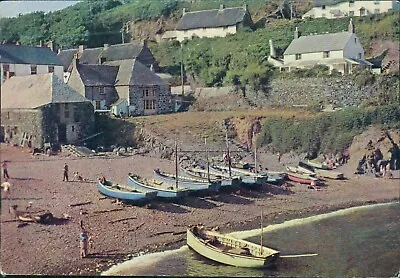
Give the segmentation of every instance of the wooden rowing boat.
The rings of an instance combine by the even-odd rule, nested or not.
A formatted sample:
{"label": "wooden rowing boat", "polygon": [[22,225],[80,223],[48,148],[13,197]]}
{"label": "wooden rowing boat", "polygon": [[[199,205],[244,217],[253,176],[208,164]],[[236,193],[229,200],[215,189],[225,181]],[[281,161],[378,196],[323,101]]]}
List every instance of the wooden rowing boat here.
{"label": "wooden rowing boat", "polygon": [[[198,190],[203,190],[218,191],[221,186],[221,181],[216,180],[210,181],[210,182],[206,180],[193,177],[188,177],[178,176],[178,186],[186,188],[197,191]],[[177,181],[176,182],[176,177],[175,175],[164,172],[158,169],[153,170],[154,177],[155,179],[167,183],[171,185],[176,185]]]}
{"label": "wooden rowing boat", "polygon": [[207,170],[196,168],[183,168],[182,166],[181,170],[186,176],[195,178],[200,179],[204,181],[208,181],[208,176],[210,177],[210,181],[212,182],[217,181],[221,182],[221,188],[227,188],[236,187],[240,186],[241,182],[240,177],[236,176],[229,177],[229,174],[224,174],[208,173]]}
{"label": "wooden rowing boat", "polygon": [[[259,185],[268,182],[268,176],[259,174],[243,169],[235,168],[231,167],[231,173],[235,175],[240,176],[240,178],[243,184],[250,185],[256,184]],[[213,165],[211,168],[212,172],[217,173],[229,173],[229,168],[225,166],[219,166]]]}
{"label": "wooden rowing boat", "polygon": [[290,172],[288,172],[287,175],[290,180],[300,183],[305,184],[312,184],[317,185],[319,182],[320,181],[316,178],[309,175],[296,173]]}
{"label": "wooden rowing boat", "polygon": [[148,180],[149,179],[142,178],[132,174],[128,174],[127,182],[129,186],[141,192],[148,192],[157,191],[157,197],[166,198],[181,198],[187,196],[190,190],[183,188],[177,188],[166,183]]}
{"label": "wooden rowing boat", "polygon": [[308,164],[308,165],[313,167],[314,168],[326,170],[330,170],[330,168],[327,164],[314,161],[309,160],[304,164]]}
{"label": "wooden rowing boat", "polygon": [[250,242],[245,240],[237,239],[233,237],[213,231],[207,230],[202,226],[195,226],[187,229],[187,245],[199,254],[207,258],[220,263],[233,266],[252,268],[263,268],[271,266],[278,260],[280,253],[279,251]]}
{"label": "wooden rowing boat", "polygon": [[331,179],[342,179],[344,178],[344,174],[340,172],[331,170],[327,170],[317,169],[315,171],[317,176],[318,176]]}
{"label": "wooden rowing boat", "polygon": [[295,173],[308,175],[313,176],[315,176],[315,173],[314,172],[300,166],[295,166],[297,167],[292,166],[288,166],[286,167],[289,172]]}
{"label": "wooden rowing boat", "polygon": [[144,201],[154,199],[157,195],[157,191],[140,192],[130,187],[114,183],[110,181],[106,181],[103,183],[100,181],[98,181],[97,186],[100,193],[106,196],[123,200],[136,201]]}

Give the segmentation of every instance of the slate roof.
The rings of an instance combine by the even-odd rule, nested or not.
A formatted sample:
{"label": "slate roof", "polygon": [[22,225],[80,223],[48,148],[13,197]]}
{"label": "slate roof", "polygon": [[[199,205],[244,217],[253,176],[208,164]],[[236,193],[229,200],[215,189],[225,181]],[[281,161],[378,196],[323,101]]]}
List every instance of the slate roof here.
{"label": "slate roof", "polygon": [[12,45],[2,44],[0,47],[0,62],[4,63],[15,64],[22,64],[45,65],[63,65],[61,61],[54,52],[50,49],[46,47],[37,47],[21,45]]}
{"label": "slate roof", "polygon": [[217,9],[200,11],[192,12],[186,12],[183,16],[179,21],[177,25],[176,30],[185,30],[201,28],[230,26],[235,25],[243,21],[247,10],[243,7],[235,7],[233,8],[225,8],[221,10]]}
{"label": "slate roof", "polygon": [[92,65],[78,64],[78,70],[80,75],[83,83],[87,86],[113,86],[115,82],[119,67],[118,66],[100,65]]}
{"label": "slate roof", "polygon": [[[129,59],[133,59],[139,56],[144,47],[143,42],[135,42],[127,43],[123,44],[111,45],[106,48],[102,47],[94,48],[90,48],[84,49],[78,58],[81,64],[99,64],[100,57],[104,57],[108,61],[124,60]],[[62,61],[64,66],[64,70],[67,70],[73,60],[74,54],[78,53],[78,49],[69,49],[67,50],[62,50],[58,55]]]}
{"label": "slate roof", "polygon": [[88,100],[62,81],[54,73],[49,73],[47,74],[43,74],[24,76],[15,76],[5,81],[2,86],[1,97],[1,109],[34,109],[52,103],[80,103]]}
{"label": "slate roof", "polygon": [[342,50],[346,44],[353,34],[349,32],[341,32],[339,33],[327,34],[304,36],[302,36],[297,39],[294,39],[286,50],[285,49],[284,55],[298,54],[305,53],[310,53],[327,51]]}
{"label": "slate roof", "polygon": [[116,86],[127,85],[166,85],[167,83],[160,77],[155,73],[136,59],[131,59],[127,60],[123,60],[117,61],[105,62],[105,64],[112,66],[119,66],[119,70],[117,75],[117,79],[115,83]]}

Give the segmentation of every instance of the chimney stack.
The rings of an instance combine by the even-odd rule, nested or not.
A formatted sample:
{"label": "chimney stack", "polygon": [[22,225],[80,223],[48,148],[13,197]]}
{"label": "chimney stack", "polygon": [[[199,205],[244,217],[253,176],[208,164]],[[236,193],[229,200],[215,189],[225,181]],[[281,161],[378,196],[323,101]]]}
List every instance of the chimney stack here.
{"label": "chimney stack", "polygon": [[186,8],[183,8],[183,15],[187,14],[186,13]]}
{"label": "chimney stack", "polygon": [[248,11],[248,6],[249,5],[245,4],[244,3],[243,8],[245,11]]}
{"label": "chimney stack", "polygon": [[78,50],[80,54],[82,54],[84,50],[85,48],[86,50],[86,46],[84,45],[79,45],[79,49]]}
{"label": "chimney stack", "polygon": [[147,39],[143,39],[142,42],[143,46],[146,47],[147,47]]}
{"label": "chimney stack", "polygon": [[355,33],[355,27],[353,23],[352,18],[350,18],[350,21],[348,27],[348,32],[353,33]]}
{"label": "chimney stack", "polygon": [[73,62],[73,66],[76,70],[78,68],[79,62],[79,55],[80,54],[76,53],[75,52]]}
{"label": "chimney stack", "polygon": [[220,11],[224,9],[225,9],[225,5],[224,4],[220,4],[220,8],[219,9]]}
{"label": "chimney stack", "polygon": [[294,33],[294,39],[298,39],[300,37],[300,33],[297,26],[296,27]]}
{"label": "chimney stack", "polygon": [[103,50],[107,50],[109,46],[109,44],[104,44]]}
{"label": "chimney stack", "polygon": [[276,56],[276,51],[273,45],[273,42],[270,38],[269,42],[270,50],[270,55],[272,58],[276,58],[277,54]]}

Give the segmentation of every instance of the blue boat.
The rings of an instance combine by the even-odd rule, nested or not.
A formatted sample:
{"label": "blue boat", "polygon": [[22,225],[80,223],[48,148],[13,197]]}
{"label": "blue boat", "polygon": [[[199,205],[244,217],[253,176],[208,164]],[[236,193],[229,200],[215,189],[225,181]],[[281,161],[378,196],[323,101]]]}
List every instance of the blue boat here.
{"label": "blue boat", "polygon": [[157,196],[157,191],[140,192],[131,188],[127,186],[122,185],[110,182],[111,181],[103,181],[105,182],[98,181],[97,184],[98,189],[100,193],[106,196],[123,200],[134,201],[147,201],[153,199]]}
{"label": "blue boat", "polygon": [[196,168],[181,168],[181,170],[186,176],[195,178],[200,179],[204,181],[208,181],[208,174],[211,182],[217,181],[221,182],[221,188],[228,187],[236,187],[240,186],[241,182],[240,177],[236,176],[229,177],[229,175],[224,173],[217,173],[219,174],[213,173],[207,173],[207,170]]}
{"label": "blue boat", "polygon": [[[186,177],[178,176],[178,186],[181,187],[197,191],[200,190],[218,191],[221,186],[221,181],[215,180],[210,182],[206,180],[200,179],[193,177]],[[176,179],[175,175],[167,173],[164,172],[158,169],[154,169],[153,174],[155,179],[171,185],[176,185]]]}
{"label": "blue boat", "polygon": [[151,181],[147,179],[143,178],[137,176],[132,174],[128,174],[128,178],[127,181],[129,186],[141,192],[148,192],[157,191],[157,197],[166,198],[181,198],[187,196],[190,190],[183,188],[175,188],[175,187],[163,182]]}

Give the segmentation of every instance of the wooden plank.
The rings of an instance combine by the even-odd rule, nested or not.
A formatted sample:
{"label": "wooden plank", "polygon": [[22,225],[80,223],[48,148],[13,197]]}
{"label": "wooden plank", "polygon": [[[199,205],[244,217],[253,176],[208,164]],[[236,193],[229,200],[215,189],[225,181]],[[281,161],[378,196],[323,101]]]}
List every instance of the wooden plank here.
{"label": "wooden plank", "polygon": [[109,212],[120,211],[124,209],[122,208],[117,208],[113,209],[98,211],[94,211],[93,213],[97,214]]}
{"label": "wooden plank", "polygon": [[125,218],[117,219],[109,222],[109,224],[111,224],[119,222],[126,220],[136,219],[138,217],[127,217]]}
{"label": "wooden plank", "polygon": [[145,224],[145,222],[142,222],[141,224],[132,229],[128,229],[127,232],[137,231],[135,230],[137,230]]}
{"label": "wooden plank", "polygon": [[86,201],[88,202],[77,203],[68,205],[71,207],[80,206],[81,206],[93,203],[90,201]]}

